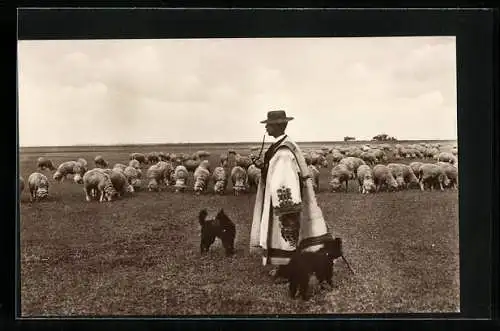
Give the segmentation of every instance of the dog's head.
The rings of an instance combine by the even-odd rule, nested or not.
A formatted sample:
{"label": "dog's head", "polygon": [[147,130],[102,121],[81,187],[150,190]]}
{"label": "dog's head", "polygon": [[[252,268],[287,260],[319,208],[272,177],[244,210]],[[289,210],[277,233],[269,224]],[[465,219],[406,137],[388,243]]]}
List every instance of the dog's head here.
{"label": "dog's head", "polygon": [[342,243],[341,238],[334,238],[334,239],[326,241],[321,249],[321,251],[333,260],[337,258],[342,256]]}

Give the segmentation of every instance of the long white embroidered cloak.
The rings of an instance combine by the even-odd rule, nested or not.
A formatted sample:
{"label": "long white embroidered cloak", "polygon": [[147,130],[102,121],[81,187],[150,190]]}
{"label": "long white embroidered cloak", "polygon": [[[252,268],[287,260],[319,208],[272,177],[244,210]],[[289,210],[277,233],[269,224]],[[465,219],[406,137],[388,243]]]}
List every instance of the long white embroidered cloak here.
{"label": "long white embroidered cloak", "polygon": [[270,160],[265,184],[263,179],[258,185],[254,209],[250,239],[250,252],[263,251],[263,265],[269,264],[280,265],[288,264],[292,254],[298,247],[303,250],[313,251],[319,249],[325,240],[331,240],[332,236],[328,230],[322,212],[317,203],[313,187],[313,180],[299,147],[287,137],[279,144]]}

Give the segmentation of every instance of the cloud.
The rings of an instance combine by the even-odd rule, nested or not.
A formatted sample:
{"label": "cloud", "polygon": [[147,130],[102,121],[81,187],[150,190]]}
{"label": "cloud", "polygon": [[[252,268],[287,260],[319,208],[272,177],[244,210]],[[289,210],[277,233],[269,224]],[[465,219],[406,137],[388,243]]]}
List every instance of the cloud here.
{"label": "cloud", "polygon": [[[338,140],[347,134],[366,139],[383,131],[401,138],[456,138],[456,80],[455,39],[447,37],[387,38],[297,38],[162,40],[109,40],[19,41],[19,124],[21,145],[100,144],[127,142],[230,141],[256,141],[261,139],[264,128],[259,122],[270,109],[283,109],[296,118],[289,126],[289,133],[297,140]],[[46,133],[38,132],[44,126]]]}

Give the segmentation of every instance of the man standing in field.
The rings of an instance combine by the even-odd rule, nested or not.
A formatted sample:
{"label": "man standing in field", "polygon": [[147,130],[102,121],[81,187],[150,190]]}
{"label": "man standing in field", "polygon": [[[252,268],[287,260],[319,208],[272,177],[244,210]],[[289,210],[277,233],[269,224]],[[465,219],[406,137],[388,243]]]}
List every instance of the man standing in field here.
{"label": "man standing in field", "polygon": [[284,133],[289,121],[293,120],[293,117],[287,117],[285,111],[278,110],[268,112],[267,119],[260,123],[264,123],[268,134],[274,137],[275,141],[266,152],[263,161],[255,160],[254,164],[261,169],[261,179],[258,185],[254,209],[250,241],[250,252],[262,251],[263,255],[263,266],[270,264],[278,267],[270,272],[270,276],[276,276],[279,267],[288,264],[293,253],[298,249],[308,251],[315,251],[322,247],[324,242],[333,239],[327,228],[322,212],[317,203],[313,187],[313,181],[301,151],[297,145]]}

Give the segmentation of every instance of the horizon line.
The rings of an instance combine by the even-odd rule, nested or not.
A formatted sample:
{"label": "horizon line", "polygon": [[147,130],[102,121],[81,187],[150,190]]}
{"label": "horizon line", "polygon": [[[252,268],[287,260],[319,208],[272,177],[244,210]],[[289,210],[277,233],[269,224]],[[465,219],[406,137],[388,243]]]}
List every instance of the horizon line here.
{"label": "horizon line", "polygon": [[[63,145],[31,145],[17,146],[20,148],[36,148],[71,147],[112,147],[135,146],[139,146],[182,145],[212,145],[235,144],[252,144],[261,145],[263,141],[233,141],[231,142],[178,142],[160,143],[162,142],[154,143],[129,143],[107,144],[85,144]],[[417,141],[421,142],[426,141],[458,141],[458,138],[451,139],[399,139],[395,141],[386,141],[364,140],[354,140],[350,141],[338,140],[328,141],[324,140],[312,141],[296,141],[297,144],[303,144],[320,143],[324,144],[339,143],[387,143],[408,142]],[[263,143],[265,144],[272,143],[272,139]]]}

